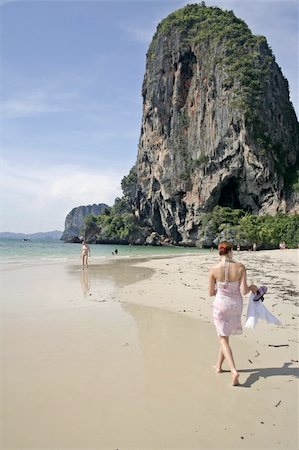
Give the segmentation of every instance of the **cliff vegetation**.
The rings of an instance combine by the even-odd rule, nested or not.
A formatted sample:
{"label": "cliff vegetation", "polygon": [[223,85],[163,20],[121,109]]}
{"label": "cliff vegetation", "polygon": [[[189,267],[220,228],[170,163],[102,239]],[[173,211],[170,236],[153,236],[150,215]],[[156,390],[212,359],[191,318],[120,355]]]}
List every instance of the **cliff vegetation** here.
{"label": "cliff vegetation", "polygon": [[116,198],[113,207],[107,208],[101,215],[90,215],[85,218],[84,236],[90,241],[88,242],[99,243],[107,243],[126,244],[130,243],[141,244],[145,243],[145,237],[142,225],[133,213],[132,209],[128,203],[125,197],[121,198]]}
{"label": "cliff vegetation", "polygon": [[278,248],[280,242],[284,241],[289,248],[297,248],[299,241],[299,215],[290,215],[282,214],[258,216],[247,213],[242,210],[220,207],[216,207],[213,211],[205,215],[202,224],[202,232],[205,237],[201,242],[207,247],[218,244],[222,240],[228,240],[234,243],[234,245],[240,244],[245,248],[250,248],[254,242],[260,248]]}

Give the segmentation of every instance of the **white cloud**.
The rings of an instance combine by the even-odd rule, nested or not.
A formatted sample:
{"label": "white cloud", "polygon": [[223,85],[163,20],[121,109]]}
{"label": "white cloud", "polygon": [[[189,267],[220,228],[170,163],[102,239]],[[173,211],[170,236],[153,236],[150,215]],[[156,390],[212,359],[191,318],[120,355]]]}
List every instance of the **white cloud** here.
{"label": "white cloud", "polygon": [[63,230],[65,217],[71,209],[77,206],[98,203],[104,203],[112,205],[116,197],[121,195],[120,183],[123,173],[113,172],[114,171],[102,173],[100,169],[91,170],[84,167],[60,166],[46,167],[42,166],[26,165],[19,166],[8,161],[2,161],[2,173],[0,185],[1,223],[1,231],[25,232],[48,231],[52,229],[58,229]]}
{"label": "white cloud", "polygon": [[20,93],[16,96],[8,99],[2,100],[0,104],[0,114],[5,118],[17,118],[50,113],[63,112],[71,109],[71,105],[77,98],[74,94],[66,92],[56,93],[46,91],[42,89],[37,89],[30,92]]}
{"label": "white cloud", "polygon": [[75,205],[84,204],[97,203],[101,202],[111,204],[116,196],[120,194],[120,182],[119,177],[112,174],[93,174],[85,172],[81,172],[77,169],[66,172],[50,181],[48,179],[49,193],[48,191],[49,198],[55,201],[62,199],[66,199]]}

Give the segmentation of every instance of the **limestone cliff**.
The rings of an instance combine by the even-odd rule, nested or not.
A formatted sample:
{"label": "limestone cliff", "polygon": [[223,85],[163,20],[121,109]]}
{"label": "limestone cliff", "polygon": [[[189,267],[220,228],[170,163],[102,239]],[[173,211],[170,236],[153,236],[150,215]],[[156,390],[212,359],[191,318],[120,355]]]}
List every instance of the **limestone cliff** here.
{"label": "limestone cliff", "polygon": [[67,216],[65,222],[65,228],[61,240],[68,242],[75,242],[80,240],[79,237],[81,236],[84,223],[84,218],[89,215],[93,215],[96,216],[103,213],[109,207],[105,204],[92,204],[94,205],[81,206],[73,208]]}
{"label": "limestone cliff", "polygon": [[171,14],[159,24],[147,54],[146,70],[143,85],[143,119],[136,168],[137,178],[131,199],[136,215],[155,231],[177,243],[194,243],[200,237],[200,227],[203,214],[218,205],[240,208],[256,214],[294,211],[297,207],[296,196],[292,191],[299,159],[299,131],[297,119],[289,98],[288,82],[284,77],[264,37],[253,35],[245,23],[234,16],[233,12],[199,5],[189,5]]}

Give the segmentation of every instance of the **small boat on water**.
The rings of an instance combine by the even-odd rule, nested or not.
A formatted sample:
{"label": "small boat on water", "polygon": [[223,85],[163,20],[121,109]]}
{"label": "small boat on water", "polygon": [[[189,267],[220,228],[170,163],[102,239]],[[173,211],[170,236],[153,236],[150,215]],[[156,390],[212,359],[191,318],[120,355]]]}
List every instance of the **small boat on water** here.
{"label": "small boat on water", "polygon": [[27,238],[23,238],[23,242],[31,242],[31,239]]}

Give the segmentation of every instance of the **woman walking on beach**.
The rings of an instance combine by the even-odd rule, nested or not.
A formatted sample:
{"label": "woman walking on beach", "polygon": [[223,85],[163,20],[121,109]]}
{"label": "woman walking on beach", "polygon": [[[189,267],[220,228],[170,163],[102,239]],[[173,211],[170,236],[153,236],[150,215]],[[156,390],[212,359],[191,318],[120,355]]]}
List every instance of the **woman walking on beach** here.
{"label": "woman walking on beach", "polygon": [[81,255],[82,261],[82,269],[83,271],[85,264],[88,269],[88,256],[90,256],[90,248],[88,244],[87,244],[85,240],[83,240],[82,243]]}
{"label": "woman walking on beach", "polygon": [[229,342],[229,336],[233,334],[242,334],[241,318],[243,306],[242,294],[245,295],[251,291],[255,292],[258,288],[254,285],[247,286],[246,269],[244,265],[233,260],[232,250],[233,246],[228,241],[223,241],[218,246],[219,254],[221,258],[220,262],[212,267],[209,272],[209,296],[216,296],[213,305],[213,316],[214,322],[219,339],[219,350],[218,359],[215,368],[216,373],[222,372],[222,365],[225,358],[232,374],[232,383],[234,386],[239,384],[239,375],[236,369],[232,352]]}

